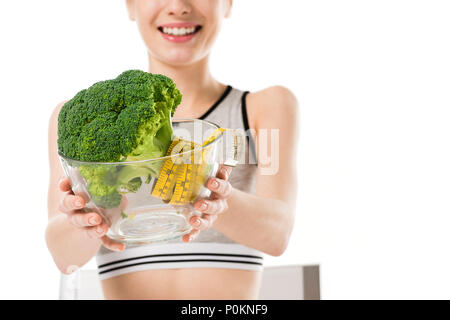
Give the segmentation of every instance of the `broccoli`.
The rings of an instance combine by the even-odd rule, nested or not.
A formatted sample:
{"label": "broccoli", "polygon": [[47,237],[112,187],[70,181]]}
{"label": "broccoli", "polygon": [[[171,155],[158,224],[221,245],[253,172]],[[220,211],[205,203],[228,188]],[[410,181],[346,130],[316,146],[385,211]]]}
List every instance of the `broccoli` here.
{"label": "broccoli", "polygon": [[126,189],[125,193],[126,192],[137,192],[137,190],[141,187],[142,183],[141,177],[135,177],[129,181],[124,185]]}
{"label": "broccoli", "polygon": [[120,203],[122,199],[122,195],[118,192],[116,186],[114,182],[115,178],[113,176],[112,168],[107,167],[99,165],[98,166],[92,165],[83,165],[78,168],[82,176],[87,180],[88,184],[88,190],[92,198],[93,202],[105,208],[113,208],[117,207]]}
{"label": "broccoli", "polygon": [[[124,72],[114,79],[98,82],[86,89],[79,92],[61,108],[58,119],[58,150],[61,155],[70,159],[89,162],[113,162],[145,160],[164,156],[171,143],[173,133],[171,119],[182,97],[174,82],[166,76],[148,73],[138,70],[130,70]],[[160,162],[146,162],[141,164],[131,166],[83,165],[78,168],[88,184],[88,190],[96,203],[106,208],[116,207],[120,202],[122,192],[136,192],[142,184],[140,177],[158,176]]]}

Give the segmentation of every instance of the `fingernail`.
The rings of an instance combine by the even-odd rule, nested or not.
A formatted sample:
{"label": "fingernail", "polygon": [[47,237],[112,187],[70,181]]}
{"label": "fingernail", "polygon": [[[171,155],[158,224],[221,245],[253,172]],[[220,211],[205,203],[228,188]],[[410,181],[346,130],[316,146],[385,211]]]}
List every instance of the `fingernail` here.
{"label": "fingernail", "polygon": [[103,232],[103,228],[99,226],[99,227],[96,228],[96,232],[99,234],[102,234]]}
{"label": "fingernail", "polygon": [[89,220],[88,220],[91,225],[97,225],[99,222],[97,217],[90,217]]}
{"label": "fingernail", "polygon": [[75,202],[75,206],[78,207],[82,207],[82,204],[80,200],[76,200]]}
{"label": "fingernail", "polygon": [[219,185],[219,183],[215,180],[214,179],[211,183],[211,187],[215,189],[217,189]]}
{"label": "fingernail", "polygon": [[208,206],[204,201],[200,207],[200,210],[206,210]]}
{"label": "fingernail", "polygon": [[188,241],[191,241],[195,238],[193,236],[189,236]]}

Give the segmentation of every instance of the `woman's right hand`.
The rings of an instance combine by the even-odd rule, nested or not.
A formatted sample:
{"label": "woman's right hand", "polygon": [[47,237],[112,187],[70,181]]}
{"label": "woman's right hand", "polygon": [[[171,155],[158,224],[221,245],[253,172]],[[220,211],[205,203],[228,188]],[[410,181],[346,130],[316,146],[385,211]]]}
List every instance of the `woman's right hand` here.
{"label": "woman's right hand", "polygon": [[85,231],[86,236],[92,239],[99,239],[106,248],[115,251],[122,251],[126,248],[124,244],[113,240],[106,236],[109,227],[103,222],[102,218],[98,213],[87,210],[85,208],[86,201],[80,196],[74,194],[70,181],[66,176],[60,180],[59,185],[60,190],[65,193],[65,194],[59,206],[59,210],[67,215],[69,221],[72,225]]}

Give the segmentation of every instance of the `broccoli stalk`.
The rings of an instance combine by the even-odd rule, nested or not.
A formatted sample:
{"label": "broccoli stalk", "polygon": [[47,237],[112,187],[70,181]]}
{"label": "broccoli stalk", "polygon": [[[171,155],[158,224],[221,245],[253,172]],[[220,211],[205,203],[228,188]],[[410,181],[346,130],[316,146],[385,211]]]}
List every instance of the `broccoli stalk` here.
{"label": "broccoli stalk", "polygon": [[[58,150],[61,155],[76,160],[92,162],[114,162],[147,160],[164,156],[171,143],[173,133],[171,119],[181,100],[181,95],[172,80],[162,75],[152,74],[137,70],[128,70],[112,80],[99,82],[80,92],[62,107],[58,120]],[[79,169],[87,183],[89,191],[95,203],[105,208],[113,208],[119,204],[122,192],[137,192],[142,182],[141,177],[149,178],[149,176],[157,177],[160,171],[161,161],[146,161],[138,164],[121,166],[113,165],[102,165],[82,164]]]}

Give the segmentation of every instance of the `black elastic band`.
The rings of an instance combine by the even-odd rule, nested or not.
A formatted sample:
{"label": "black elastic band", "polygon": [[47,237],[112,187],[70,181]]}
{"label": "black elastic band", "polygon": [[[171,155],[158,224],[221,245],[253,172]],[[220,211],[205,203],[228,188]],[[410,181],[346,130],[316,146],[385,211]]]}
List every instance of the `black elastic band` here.
{"label": "black elastic band", "polygon": [[241,100],[242,116],[243,120],[244,130],[247,131],[249,130],[249,126],[247,113],[246,106],[246,97],[249,93],[249,91],[245,91],[242,96]]}
{"label": "black elastic band", "polygon": [[200,117],[197,119],[203,120],[225,99],[228,95],[230,92],[232,88],[230,85],[228,85],[224,92],[216,102]]}
{"label": "black elastic band", "polygon": [[[247,112],[246,103],[246,97],[249,93],[249,91],[245,91],[242,96],[241,101],[241,107],[243,123],[244,129],[246,133],[248,133],[247,137],[248,141],[249,148],[250,148],[255,160],[257,159],[256,154],[256,150],[252,136],[250,131]],[[249,158],[247,163],[251,162]]]}

